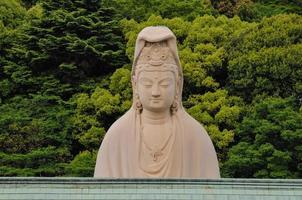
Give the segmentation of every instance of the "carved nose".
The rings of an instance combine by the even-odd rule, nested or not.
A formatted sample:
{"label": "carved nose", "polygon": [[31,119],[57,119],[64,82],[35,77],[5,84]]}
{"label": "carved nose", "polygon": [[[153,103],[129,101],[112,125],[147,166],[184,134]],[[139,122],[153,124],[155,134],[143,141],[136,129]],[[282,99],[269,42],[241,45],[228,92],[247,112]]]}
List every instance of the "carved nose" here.
{"label": "carved nose", "polygon": [[159,97],[160,96],[160,92],[158,87],[156,86],[155,85],[152,89],[152,96],[155,97]]}

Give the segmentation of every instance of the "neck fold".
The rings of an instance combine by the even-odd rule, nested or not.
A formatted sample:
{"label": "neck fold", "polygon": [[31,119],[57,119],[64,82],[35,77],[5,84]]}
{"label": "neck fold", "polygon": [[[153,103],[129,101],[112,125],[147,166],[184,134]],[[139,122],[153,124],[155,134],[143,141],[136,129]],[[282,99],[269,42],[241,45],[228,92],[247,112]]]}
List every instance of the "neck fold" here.
{"label": "neck fold", "polygon": [[170,116],[172,115],[170,113],[169,110],[165,112],[160,113],[156,113],[145,110],[143,110],[141,114],[143,122],[145,123],[152,124],[162,124],[168,121]]}

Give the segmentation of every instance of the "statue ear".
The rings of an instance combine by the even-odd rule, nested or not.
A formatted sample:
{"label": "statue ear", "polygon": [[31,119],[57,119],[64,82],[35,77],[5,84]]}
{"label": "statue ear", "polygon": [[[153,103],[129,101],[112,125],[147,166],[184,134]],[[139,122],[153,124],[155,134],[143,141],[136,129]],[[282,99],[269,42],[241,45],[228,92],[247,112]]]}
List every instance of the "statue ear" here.
{"label": "statue ear", "polygon": [[137,78],[134,74],[132,77],[132,83],[133,93],[134,99],[133,97],[135,108],[138,114],[140,114],[143,108],[139,98],[137,87]]}
{"label": "statue ear", "polygon": [[137,91],[137,80],[135,75],[132,76],[132,82],[131,80],[132,84],[133,91]]}
{"label": "statue ear", "polygon": [[181,88],[180,89],[181,86],[181,78],[178,76],[176,80],[176,95],[178,96],[182,94],[180,94]]}
{"label": "statue ear", "polygon": [[178,108],[178,98],[177,93],[170,108],[171,113],[174,114],[177,112]]}

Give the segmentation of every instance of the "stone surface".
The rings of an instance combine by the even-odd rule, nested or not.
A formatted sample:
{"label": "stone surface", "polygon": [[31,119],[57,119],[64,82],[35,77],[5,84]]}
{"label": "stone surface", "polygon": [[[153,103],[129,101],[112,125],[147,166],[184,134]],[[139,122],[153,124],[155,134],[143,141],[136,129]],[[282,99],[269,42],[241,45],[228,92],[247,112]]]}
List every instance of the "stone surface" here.
{"label": "stone surface", "polygon": [[173,33],[167,27],[159,26],[147,27],[140,32],[137,38],[132,71],[133,104],[129,111],[125,114],[112,125],[106,134],[98,154],[94,177],[136,178],[220,178],[218,163],[216,153],[210,138],[204,128],[186,112],[182,105],[183,74],[178,55],[177,48],[176,39]]}
{"label": "stone surface", "polygon": [[68,200],[87,199],[85,200],[100,199],[163,199],[186,200],[190,199],[219,200],[302,200],[302,180],[285,180],[229,179],[210,180],[192,179],[125,179],[106,179],[84,178],[6,178],[0,177],[0,200],[8,200],[12,199],[19,200],[24,200],[43,199],[48,200],[52,199],[59,200],[63,199]]}

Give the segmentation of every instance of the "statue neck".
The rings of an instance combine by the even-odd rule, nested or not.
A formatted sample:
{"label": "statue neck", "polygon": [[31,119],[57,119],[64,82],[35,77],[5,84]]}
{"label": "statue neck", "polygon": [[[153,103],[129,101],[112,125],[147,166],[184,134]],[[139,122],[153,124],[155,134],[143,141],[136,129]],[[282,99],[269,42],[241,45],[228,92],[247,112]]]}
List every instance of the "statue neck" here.
{"label": "statue neck", "polygon": [[142,112],[142,118],[144,123],[153,124],[162,124],[169,120],[170,115],[171,115],[169,110],[168,110],[164,112],[152,112],[145,109]]}

